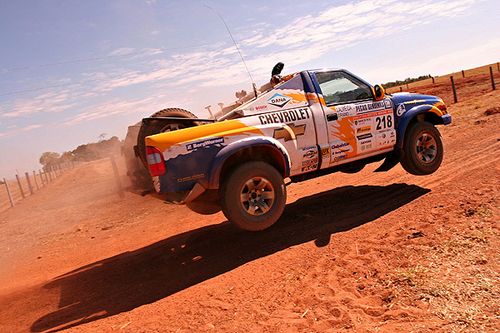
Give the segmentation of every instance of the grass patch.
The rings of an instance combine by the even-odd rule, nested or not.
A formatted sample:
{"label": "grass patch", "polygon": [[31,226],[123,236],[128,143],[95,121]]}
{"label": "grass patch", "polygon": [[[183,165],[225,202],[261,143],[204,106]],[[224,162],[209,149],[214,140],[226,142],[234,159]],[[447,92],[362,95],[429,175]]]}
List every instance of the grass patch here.
{"label": "grass patch", "polygon": [[[489,331],[495,328],[500,311],[499,301],[500,297],[499,282],[500,278],[498,270],[494,263],[498,261],[498,251],[492,250],[499,235],[495,228],[478,225],[472,225],[470,230],[459,234],[451,234],[449,239],[439,244],[422,251],[425,255],[418,264],[414,266],[396,269],[388,278],[385,285],[391,295],[397,295],[390,299],[390,307],[398,305],[404,308],[415,306],[424,302],[432,314],[441,320],[439,328],[451,332],[474,332]],[[490,216],[491,211],[487,209],[476,209],[474,215],[481,215]]]}

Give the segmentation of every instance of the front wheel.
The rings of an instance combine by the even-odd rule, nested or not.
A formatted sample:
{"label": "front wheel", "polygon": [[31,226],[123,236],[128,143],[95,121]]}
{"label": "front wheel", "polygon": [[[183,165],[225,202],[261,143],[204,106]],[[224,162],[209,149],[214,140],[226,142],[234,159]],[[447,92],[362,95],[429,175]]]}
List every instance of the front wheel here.
{"label": "front wheel", "polygon": [[401,159],[401,164],[406,171],[414,175],[426,175],[431,174],[438,169],[442,162],[444,152],[440,134],[434,125],[427,122],[416,122],[408,130],[407,134],[404,141],[403,152]]}
{"label": "front wheel", "polygon": [[229,176],[222,186],[221,197],[221,202],[222,210],[227,219],[239,228],[248,231],[258,231],[266,229],[273,225],[283,213],[286,202],[286,190],[283,178],[279,172],[272,166],[267,163],[259,161],[248,162],[237,167]]}

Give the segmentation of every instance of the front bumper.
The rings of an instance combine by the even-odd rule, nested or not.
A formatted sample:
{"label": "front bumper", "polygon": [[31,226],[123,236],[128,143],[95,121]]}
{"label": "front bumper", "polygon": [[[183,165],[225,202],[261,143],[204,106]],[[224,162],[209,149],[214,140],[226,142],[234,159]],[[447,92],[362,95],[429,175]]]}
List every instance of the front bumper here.
{"label": "front bumper", "polygon": [[441,117],[444,125],[448,125],[451,124],[452,120],[452,118],[450,114],[446,114],[442,116]]}

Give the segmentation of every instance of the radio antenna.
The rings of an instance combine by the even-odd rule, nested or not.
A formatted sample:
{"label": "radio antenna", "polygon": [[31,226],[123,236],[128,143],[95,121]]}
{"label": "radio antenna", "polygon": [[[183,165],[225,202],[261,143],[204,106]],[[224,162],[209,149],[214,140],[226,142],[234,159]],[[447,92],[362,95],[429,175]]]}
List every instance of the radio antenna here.
{"label": "radio antenna", "polygon": [[216,13],[216,14],[220,19],[224,25],[231,39],[234,44],[239,55],[243,63],[252,84],[253,90],[256,98],[257,96],[257,88],[250,71],[245,61],[242,53],[230,30],[226,22],[220,13],[215,9],[204,3],[204,6]]}

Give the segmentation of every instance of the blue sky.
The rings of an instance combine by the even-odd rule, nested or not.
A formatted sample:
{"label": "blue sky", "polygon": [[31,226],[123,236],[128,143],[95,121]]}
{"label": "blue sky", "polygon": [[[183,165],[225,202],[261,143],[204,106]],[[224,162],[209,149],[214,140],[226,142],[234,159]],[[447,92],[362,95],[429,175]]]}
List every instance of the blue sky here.
{"label": "blue sky", "polygon": [[241,49],[258,86],[269,80],[271,67],[278,61],[285,62],[285,73],[309,68],[336,67],[346,68],[374,83],[427,74],[437,75],[499,61],[500,41],[497,36],[500,29],[500,4],[495,0],[459,0],[287,1],[275,0],[246,2],[228,1],[135,1],[16,1],[0,0],[0,177],[11,177],[16,169],[22,172],[38,168],[38,159],[43,151],[64,152],[84,143],[96,141],[101,133],[124,137],[127,126],[164,107],[183,107],[203,117],[208,116],[203,107],[210,105],[216,111],[218,102],[231,103],[235,90],[251,90],[248,76],[222,22],[210,6],[224,17]]}

